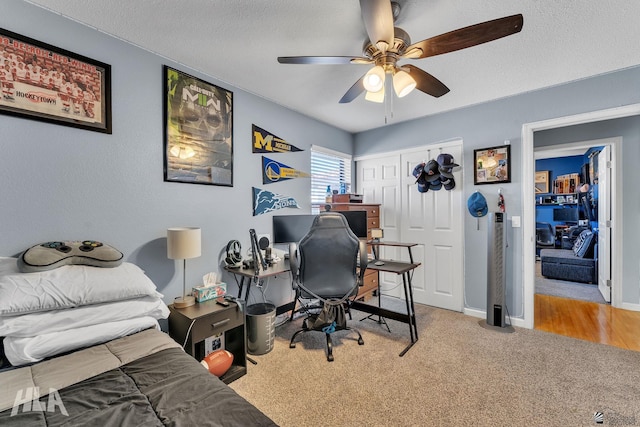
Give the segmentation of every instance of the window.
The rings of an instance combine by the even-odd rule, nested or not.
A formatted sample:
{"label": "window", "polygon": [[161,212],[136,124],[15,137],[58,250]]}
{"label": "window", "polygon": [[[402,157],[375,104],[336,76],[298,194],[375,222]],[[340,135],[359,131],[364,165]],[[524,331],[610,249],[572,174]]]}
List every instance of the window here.
{"label": "window", "polygon": [[348,192],[351,184],[351,163],[352,159],[351,155],[346,154],[316,146],[311,146],[311,197],[312,213],[316,213],[320,211],[320,207],[325,204],[326,191],[328,186],[333,190]]}

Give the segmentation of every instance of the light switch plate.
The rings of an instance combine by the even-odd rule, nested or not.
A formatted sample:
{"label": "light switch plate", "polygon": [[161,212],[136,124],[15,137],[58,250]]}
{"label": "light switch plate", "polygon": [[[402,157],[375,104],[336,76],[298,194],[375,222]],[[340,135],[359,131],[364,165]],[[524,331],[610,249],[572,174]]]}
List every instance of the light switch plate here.
{"label": "light switch plate", "polygon": [[521,217],[519,216],[513,216],[512,219],[512,227],[515,228],[520,228],[521,226]]}

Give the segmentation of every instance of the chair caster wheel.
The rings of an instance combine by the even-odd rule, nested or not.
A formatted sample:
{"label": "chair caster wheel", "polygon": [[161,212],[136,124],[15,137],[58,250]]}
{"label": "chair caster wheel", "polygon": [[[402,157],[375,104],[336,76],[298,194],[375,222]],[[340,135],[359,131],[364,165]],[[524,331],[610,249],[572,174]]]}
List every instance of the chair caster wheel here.
{"label": "chair caster wheel", "polygon": [[294,343],[290,343],[289,348],[293,348],[292,349],[296,347],[296,344]]}
{"label": "chair caster wheel", "polygon": [[358,344],[360,345],[364,345],[364,340],[361,338],[358,339]]}
{"label": "chair caster wheel", "polygon": [[330,362],[334,361],[334,359],[333,355],[329,355],[327,358],[328,361]]}

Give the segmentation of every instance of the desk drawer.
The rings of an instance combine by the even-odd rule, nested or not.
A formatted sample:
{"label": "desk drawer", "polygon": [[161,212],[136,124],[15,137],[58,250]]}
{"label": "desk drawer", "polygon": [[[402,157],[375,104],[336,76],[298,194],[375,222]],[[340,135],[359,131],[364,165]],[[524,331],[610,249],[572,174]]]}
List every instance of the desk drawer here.
{"label": "desk drawer", "polygon": [[192,330],[192,337],[193,343],[199,342],[209,337],[243,324],[243,319],[244,313],[238,309],[234,310],[225,310],[207,315],[199,318],[196,320]]}
{"label": "desk drawer", "polygon": [[377,290],[379,277],[378,272],[373,270],[367,270],[363,278],[363,286],[361,286],[358,292],[358,297],[363,296],[367,299],[370,297],[373,292]]}

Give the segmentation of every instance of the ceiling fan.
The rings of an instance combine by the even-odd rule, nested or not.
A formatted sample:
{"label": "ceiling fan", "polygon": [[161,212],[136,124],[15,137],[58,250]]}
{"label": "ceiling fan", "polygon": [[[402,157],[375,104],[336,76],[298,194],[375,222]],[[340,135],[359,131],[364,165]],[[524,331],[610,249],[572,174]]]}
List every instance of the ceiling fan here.
{"label": "ceiling fan", "polygon": [[411,44],[409,35],[403,30],[394,26],[394,8],[400,7],[397,3],[386,0],[359,0],[363,19],[369,39],[364,42],[363,56],[296,56],[278,57],[278,62],[284,64],[373,64],[374,66],[353,85],[338,102],[349,103],[366,91],[365,99],[375,102],[384,102],[385,92],[389,93],[393,90],[398,97],[404,97],[415,88],[434,97],[439,97],[449,92],[449,88],[429,73],[411,64],[401,65],[397,62],[407,59],[420,59],[443,54],[475,46],[520,32],[523,25],[523,16],[519,14],[505,17],[462,28]]}

